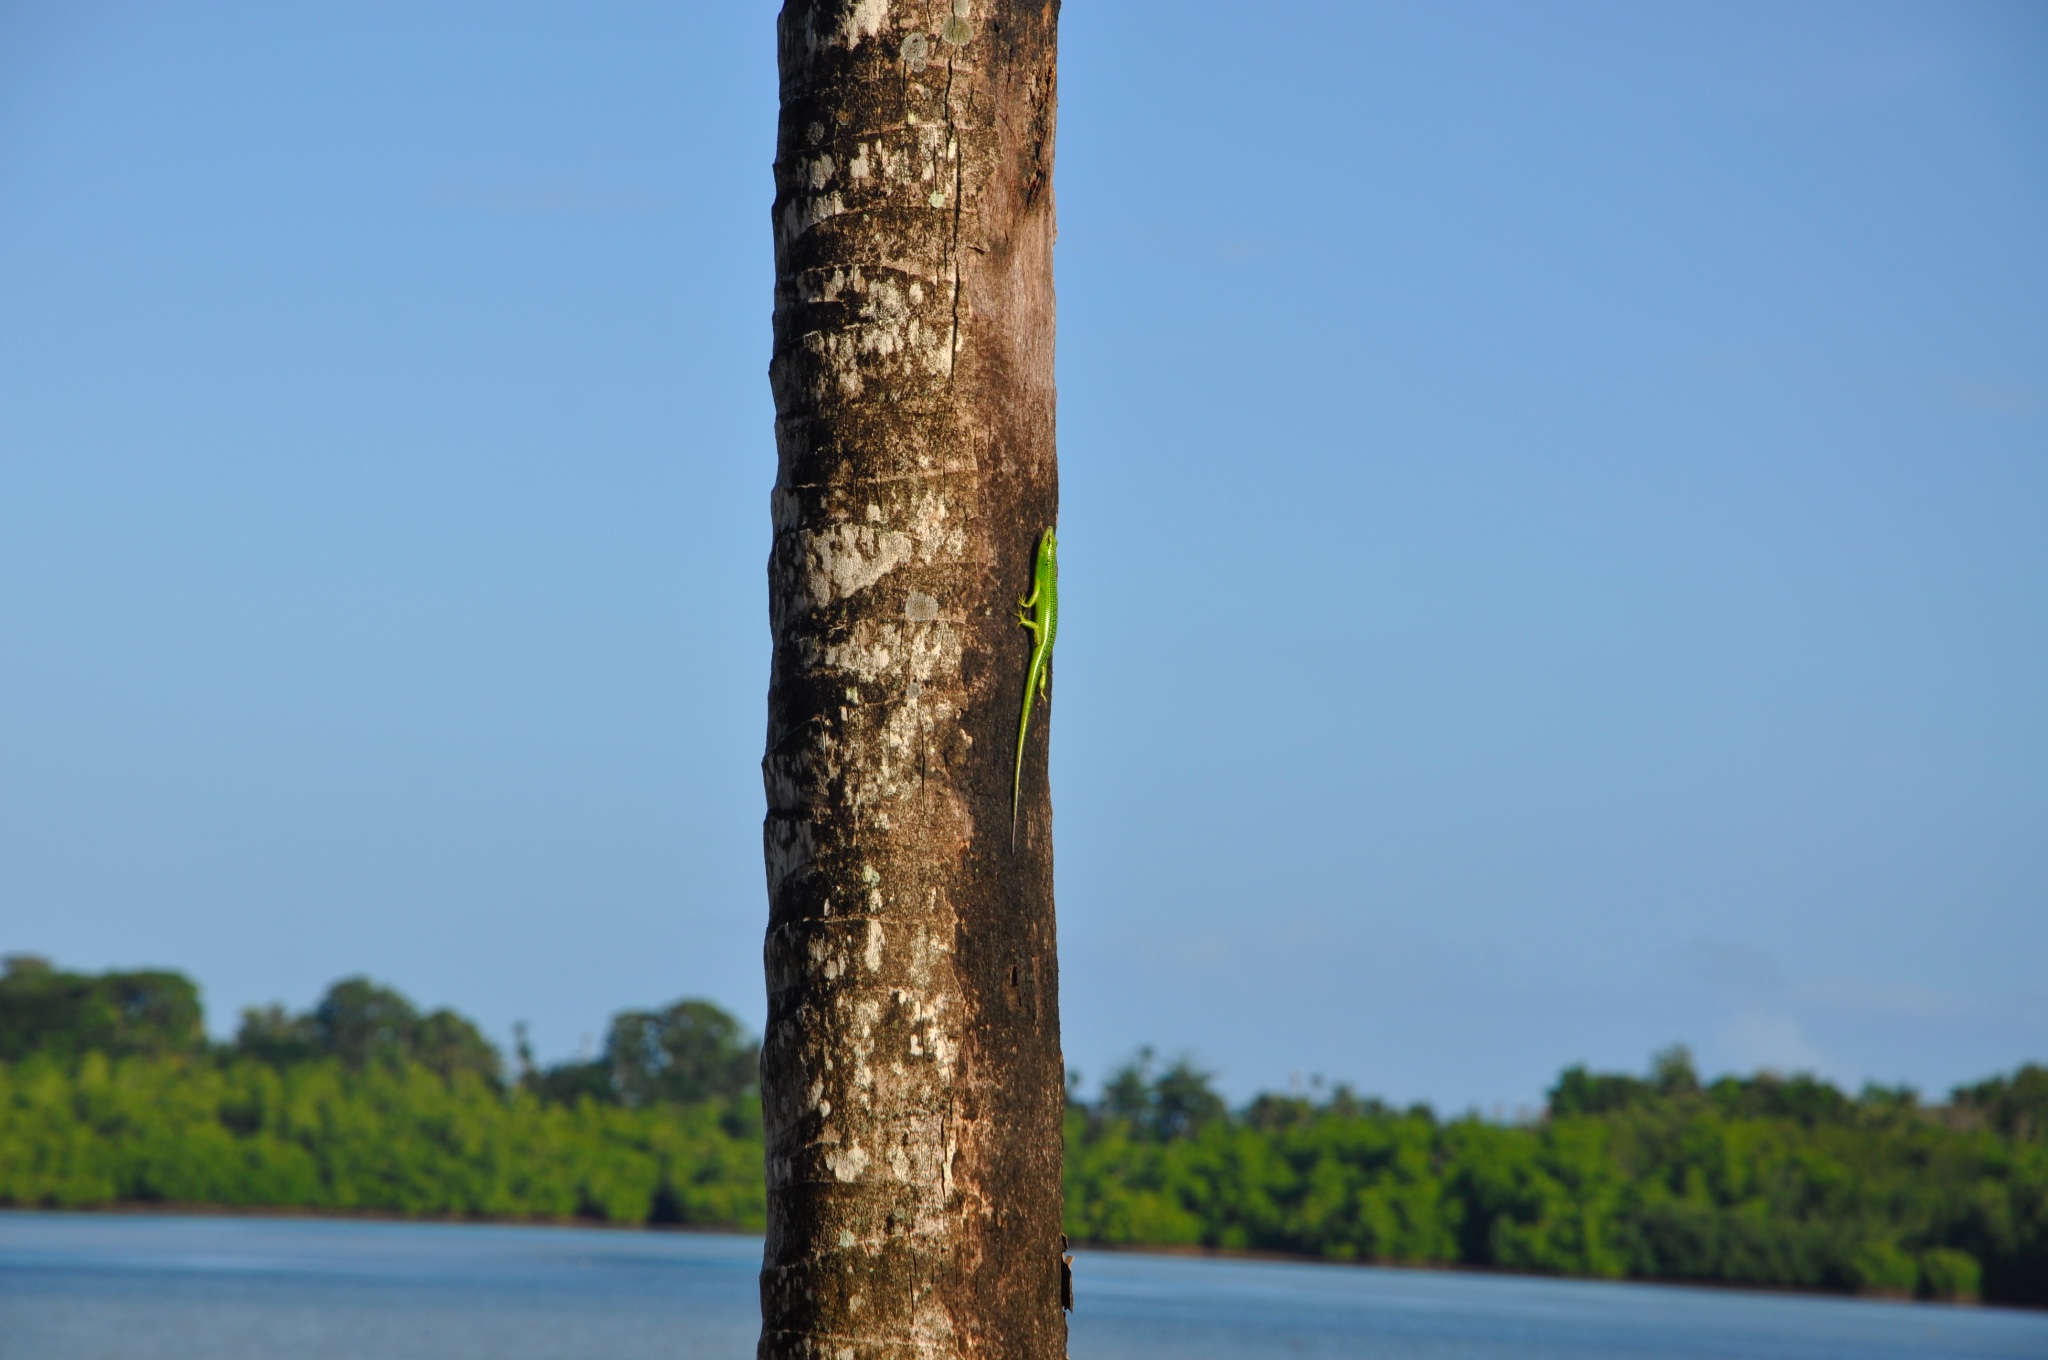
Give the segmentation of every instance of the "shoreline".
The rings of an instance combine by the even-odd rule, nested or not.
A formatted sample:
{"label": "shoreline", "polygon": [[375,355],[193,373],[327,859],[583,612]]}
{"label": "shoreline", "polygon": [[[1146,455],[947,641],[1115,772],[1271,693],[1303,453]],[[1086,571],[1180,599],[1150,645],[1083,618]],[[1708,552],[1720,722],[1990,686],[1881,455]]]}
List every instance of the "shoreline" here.
{"label": "shoreline", "polygon": [[761,1231],[737,1224],[627,1223],[577,1216],[540,1216],[415,1213],[391,1209],[293,1206],[289,1205],[227,1205],[153,1200],[149,1201],[112,1201],[100,1204],[67,1206],[0,1204],[0,1215],[23,1214],[296,1219],[489,1226],[572,1228],[606,1231],[710,1234],[759,1236]]}
{"label": "shoreline", "polygon": [[2048,1310],[2021,1304],[1987,1303],[1978,1298],[1956,1299],[1924,1298],[1901,1292],[1849,1292],[1784,1285],[1677,1277],[1573,1275],[1468,1263],[1389,1260],[1350,1260],[1247,1248],[1206,1247],[1196,1244],[1138,1244],[1076,1243],[1076,1249],[1105,1253],[1277,1263],[1300,1265],[1490,1276],[1506,1279],[1548,1280],[1619,1286],[1655,1286],[1806,1298],[1970,1308],[2002,1308],[2031,1315]]}
{"label": "shoreline", "polygon": [[[1630,1286],[1640,1285],[1792,1297],[1969,1309],[1992,1308],[2037,1316],[2048,1309],[1970,1299],[1921,1298],[1905,1293],[1853,1293],[1774,1284],[1636,1276],[1613,1277],[1557,1274],[1462,1263],[1340,1259],[1248,1248],[1207,1247],[1197,1244],[1146,1244],[1077,1242],[1069,1249],[1108,1254],[1439,1273]],[[736,1224],[622,1223],[574,1216],[550,1217],[405,1213],[398,1210],[197,1204],[161,1201],[121,1201],[89,1206],[0,1205],[0,1215],[20,1214],[285,1219],[545,1228],[761,1237],[761,1231]]]}

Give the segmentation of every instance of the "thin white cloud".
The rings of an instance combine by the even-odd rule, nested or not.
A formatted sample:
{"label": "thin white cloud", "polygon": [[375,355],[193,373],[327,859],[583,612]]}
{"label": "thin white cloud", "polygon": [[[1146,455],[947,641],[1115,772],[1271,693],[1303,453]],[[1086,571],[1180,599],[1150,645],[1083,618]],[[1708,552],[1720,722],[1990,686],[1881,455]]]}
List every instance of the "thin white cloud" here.
{"label": "thin white cloud", "polygon": [[1799,1019],[1788,1012],[1745,1008],[1724,1024],[1718,1037],[1725,1053],[1739,1070],[1767,1070],[1781,1072],[1825,1072],[1833,1066],[1825,1054],[1808,1038]]}
{"label": "thin white cloud", "polygon": [[1835,978],[1800,984],[1793,993],[1794,999],[1803,1005],[1853,1016],[1907,1019],[1930,1019],[1962,1016],[1984,1011],[1986,1002],[1911,983],[1873,982],[1859,979]]}

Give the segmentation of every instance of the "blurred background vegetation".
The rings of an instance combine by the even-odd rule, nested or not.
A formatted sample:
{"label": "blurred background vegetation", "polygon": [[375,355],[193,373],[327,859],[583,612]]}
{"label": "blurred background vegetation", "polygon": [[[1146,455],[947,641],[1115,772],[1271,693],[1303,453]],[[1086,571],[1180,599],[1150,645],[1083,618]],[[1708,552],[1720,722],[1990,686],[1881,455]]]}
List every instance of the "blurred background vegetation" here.
{"label": "blurred background vegetation", "polygon": [[155,1202],[191,1205],[761,1227],[765,1204],[755,1046],[734,1019],[704,1001],[615,1016],[601,1056],[539,1070],[521,1046],[515,1074],[472,1021],[446,1009],[423,1013],[401,994],[358,977],[340,981],[305,1015],[276,1006],[245,1011],[232,1042],[209,1043],[195,985],[172,971],[65,973],[37,959],[12,957],[0,979],[0,1205],[66,1207]]}
{"label": "blurred background vegetation", "polygon": [[1810,1076],[1725,1077],[1703,1085],[1683,1048],[1659,1054],[1648,1077],[1565,1070],[1539,1119],[1507,1125],[1471,1115],[1445,1120],[1423,1105],[1398,1110],[1339,1086],[1323,1097],[1265,1094],[1232,1113],[1185,1060],[1155,1072],[1148,1057],[1112,1077],[1098,1103],[1071,1102],[1067,1118],[1068,1230],[1078,1241],[1238,1248],[1392,1263],[1464,1265],[1567,1275],[1704,1281],[1944,1299],[2048,1304],[2048,1070],[2037,1066],[1956,1091],[1947,1105],[1923,1105],[1910,1090],[1870,1087],[1854,1097]]}
{"label": "blurred background vegetation", "polygon": [[[1159,1065],[1149,1051],[1113,1074],[1092,1103],[1072,1083],[1067,1116],[1067,1231],[1080,1243],[1255,1250],[1341,1260],[1725,1283],[2048,1306],[2048,1069],[2031,1064],[1924,1104],[1912,1090],[1871,1086],[1854,1095],[1807,1075],[1699,1078],[1685,1049],[1671,1048],[1642,1076],[1565,1069],[1540,1116],[1514,1123],[1390,1106],[1345,1089],[1261,1096],[1233,1111],[1190,1060]],[[701,999],[616,1015],[596,1057],[540,1068],[520,1035],[512,1068],[471,1021],[447,1009],[423,1013],[403,995],[361,977],[336,982],[310,1012],[248,1009],[229,1043],[208,1041],[197,987],[175,971],[72,973],[17,955],[0,976],[0,1206],[68,1208],[158,1204],[761,1228],[765,1206],[756,1042],[733,1017]]]}

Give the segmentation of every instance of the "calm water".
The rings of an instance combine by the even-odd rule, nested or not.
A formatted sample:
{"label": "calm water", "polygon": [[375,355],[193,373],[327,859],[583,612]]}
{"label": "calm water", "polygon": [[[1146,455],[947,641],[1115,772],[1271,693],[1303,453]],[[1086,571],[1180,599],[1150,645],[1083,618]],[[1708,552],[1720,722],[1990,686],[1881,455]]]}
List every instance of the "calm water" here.
{"label": "calm water", "polygon": [[[0,1360],[485,1360],[682,1360],[753,1355],[759,1240],[746,1237],[423,1224],[0,1213]],[[1254,1360],[1259,1357],[1357,1356],[1401,1360],[1546,1360],[1550,1357],[1656,1357],[1660,1360],[1805,1360],[1822,1357],[2048,1357],[2048,1315],[1699,1290],[1320,1266],[1085,1254],[1077,1264],[1078,1310],[1071,1325],[1073,1360]]]}

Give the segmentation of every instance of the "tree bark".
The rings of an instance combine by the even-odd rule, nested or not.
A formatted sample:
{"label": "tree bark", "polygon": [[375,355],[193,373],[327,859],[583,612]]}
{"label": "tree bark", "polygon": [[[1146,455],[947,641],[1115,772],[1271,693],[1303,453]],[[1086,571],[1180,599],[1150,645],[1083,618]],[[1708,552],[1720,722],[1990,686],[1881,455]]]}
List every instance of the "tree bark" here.
{"label": "tree bark", "polygon": [[1033,712],[1014,849],[1010,829],[1011,766],[1031,636],[1014,621],[1039,534],[1056,520],[1051,243],[1057,4],[1003,0],[787,0],[778,25],[781,104],[775,167],[774,389],[778,459],[768,586],[774,649],[769,696],[764,843],[770,910],[765,956],[770,1011],[762,1054],[769,1205],[759,1356],[815,1360],[955,1356],[1056,1360],[1066,1353],[1060,1254],[1063,1064],[1060,1052],[1047,744],[1052,704]]}

